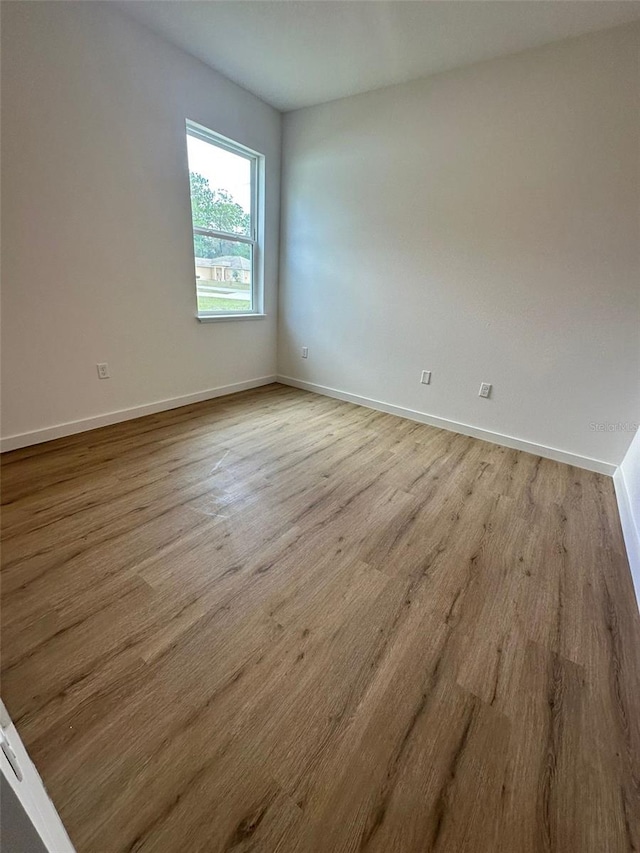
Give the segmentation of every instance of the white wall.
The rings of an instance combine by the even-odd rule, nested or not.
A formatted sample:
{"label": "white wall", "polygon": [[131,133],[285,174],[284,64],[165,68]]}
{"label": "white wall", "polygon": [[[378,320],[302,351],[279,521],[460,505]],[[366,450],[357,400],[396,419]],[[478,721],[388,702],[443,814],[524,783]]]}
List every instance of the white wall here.
{"label": "white wall", "polygon": [[620,515],[626,546],[637,598],[640,606],[640,430],[638,430],[620,466],[614,476],[614,480]]}
{"label": "white wall", "polygon": [[[592,424],[634,420],[640,404],[638,341],[640,323],[639,156],[639,26],[633,25],[590,35],[418,81],[290,113],[285,116],[279,359],[280,374],[613,464],[619,463],[631,439],[628,431],[594,431]],[[494,383],[491,400],[477,396],[480,381]],[[430,387],[418,384],[421,369],[434,371]],[[309,360],[300,359],[300,347],[309,346]]]}
{"label": "white wall", "polygon": [[[260,100],[104,4],[65,2],[2,3],[2,184],[3,436],[11,436],[276,373],[276,297],[279,212],[280,114]],[[191,119],[266,155],[266,230],[265,271],[267,319],[199,325],[195,317],[195,292],[184,118]],[[95,364],[107,361],[113,378],[99,382]]]}

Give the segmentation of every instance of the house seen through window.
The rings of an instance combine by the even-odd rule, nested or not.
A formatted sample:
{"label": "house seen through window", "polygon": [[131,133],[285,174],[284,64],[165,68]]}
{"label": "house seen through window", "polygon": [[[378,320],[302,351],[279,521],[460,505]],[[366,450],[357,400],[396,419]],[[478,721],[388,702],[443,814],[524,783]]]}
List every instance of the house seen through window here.
{"label": "house seen through window", "polygon": [[257,265],[259,238],[257,226],[258,176],[261,157],[197,125],[187,121],[187,147],[190,182],[194,243],[194,254],[198,316],[202,317],[235,314],[260,314],[262,297]]}

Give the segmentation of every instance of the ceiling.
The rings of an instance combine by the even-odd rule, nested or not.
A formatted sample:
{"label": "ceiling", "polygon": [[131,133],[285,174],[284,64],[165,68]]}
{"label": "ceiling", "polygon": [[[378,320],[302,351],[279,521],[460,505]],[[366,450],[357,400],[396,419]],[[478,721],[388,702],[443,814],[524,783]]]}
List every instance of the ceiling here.
{"label": "ceiling", "polygon": [[122,0],[117,7],[279,109],[286,111],[398,83],[640,18],[639,0],[432,0],[222,0]]}

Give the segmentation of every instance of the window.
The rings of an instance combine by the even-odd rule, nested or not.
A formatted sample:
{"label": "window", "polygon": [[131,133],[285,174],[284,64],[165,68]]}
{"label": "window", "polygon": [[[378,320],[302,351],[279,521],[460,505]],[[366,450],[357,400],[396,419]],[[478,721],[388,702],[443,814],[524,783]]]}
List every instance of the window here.
{"label": "window", "polygon": [[258,263],[261,239],[258,227],[258,189],[263,157],[191,122],[187,122],[187,148],[190,183],[198,318],[204,319],[208,317],[254,315],[262,313],[262,279]]}

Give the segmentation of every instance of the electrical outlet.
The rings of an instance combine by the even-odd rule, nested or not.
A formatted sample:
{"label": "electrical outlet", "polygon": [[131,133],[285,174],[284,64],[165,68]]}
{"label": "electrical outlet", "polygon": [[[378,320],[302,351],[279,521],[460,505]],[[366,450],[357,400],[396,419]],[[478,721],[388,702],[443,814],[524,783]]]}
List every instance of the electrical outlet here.
{"label": "electrical outlet", "polygon": [[431,371],[427,370],[423,370],[421,376],[420,382],[426,385],[430,384],[431,376]]}
{"label": "electrical outlet", "polygon": [[483,382],[480,387],[479,394],[480,397],[487,398],[490,396],[492,385],[488,383]]}
{"label": "electrical outlet", "polygon": [[98,377],[101,379],[106,379],[110,378],[109,368],[107,363],[99,363],[95,366],[97,367]]}
{"label": "electrical outlet", "polygon": [[308,347],[304,346],[306,347],[302,347],[302,354],[301,352],[302,358],[308,358]]}

